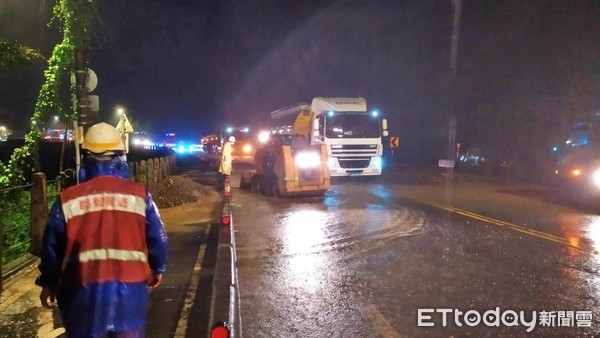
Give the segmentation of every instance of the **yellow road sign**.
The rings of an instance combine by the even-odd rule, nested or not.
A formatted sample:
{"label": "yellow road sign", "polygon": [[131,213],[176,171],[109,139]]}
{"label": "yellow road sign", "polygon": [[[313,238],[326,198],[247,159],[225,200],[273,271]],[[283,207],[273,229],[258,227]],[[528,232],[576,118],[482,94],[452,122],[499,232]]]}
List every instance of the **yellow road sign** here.
{"label": "yellow road sign", "polygon": [[390,147],[393,148],[398,148],[399,144],[399,137],[395,136],[390,136]]}
{"label": "yellow road sign", "polygon": [[128,133],[132,133],[134,131],[132,126],[129,120],[125,114],[122,114],[120,119],[116,127],[116,129],[122,132]]}

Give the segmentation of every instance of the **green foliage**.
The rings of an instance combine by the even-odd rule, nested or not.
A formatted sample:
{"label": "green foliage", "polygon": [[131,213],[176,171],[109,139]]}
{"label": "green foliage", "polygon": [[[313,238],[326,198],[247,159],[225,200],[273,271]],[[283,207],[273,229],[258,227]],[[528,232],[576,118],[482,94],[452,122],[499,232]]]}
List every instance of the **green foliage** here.
{"label": "green foliage", "polygon": [[20,64],[31,63],[37,59],[43,59],[43,57],[39,51],[17,43],[18,42],[12,42],[0,40],[0,69],[7,69],[15,65]]}
{"label": "green foliage", "polygon": [[14,191],[0,193],[1,197],[0,206],[2,210],[0,221],[3,225],[4,231],[2,264],[5,264],[13,260],[22,256],[28,252],[30,240],[30,191],[25,189],[12,190]]}
{"label": "green foliage", "polygon": [[91,22],[97,15],[94,3],[86,0],[57,0],[53,10],[54,16],[53,21],[57,20],[64,38],[62,42],[56,45],[51,56],[48,61],[48,67],[44,73],[44,82],[40,90],[32,118],[32,126],[26,137],[24,146],[15,150],[8,164],[0,173],[0,187],[6,185],[19,185],[25,182],[26,177],[40,167],[38,154],[41,135],[40,126],[46,115],[56,112],[63,116],[63,120],[77,118],[77,95],[75,86],[71,83],[71,109],[66,111],[61,103],[60,89],[66,79],[70,77],[71,72],[76,66],[76,55],[77,49],[83,53],[90,49],[91,39]]}
{"label": "green foliage", "polygon": [[[30,206],[31,202],[31,194],[30,190],[25,188],[11,191],[6,191],[0,192],[0,207],[2,211],[0,214],[0,221],[4,228],[4,239],[3,243],[4,251],[2,259],[2,265],[21,257],[29,251],[29,247],[31,240],[30,234],[31,214]],[[47,193],[48,209],[50,210],[58,194],[58,183],[51,183],[47,185]]]}

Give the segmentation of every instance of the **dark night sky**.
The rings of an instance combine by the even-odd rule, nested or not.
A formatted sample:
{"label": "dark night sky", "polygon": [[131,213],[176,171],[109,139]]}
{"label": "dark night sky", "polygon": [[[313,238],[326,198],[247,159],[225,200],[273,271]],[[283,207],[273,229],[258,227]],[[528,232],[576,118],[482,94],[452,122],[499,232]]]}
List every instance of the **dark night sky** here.
{"label": "dark night sky", "polygon": [[[400,135],[404,145],[415,145],[439,134],[446,115],[442,96],[450,74],[450,54],[453,8],[451,1],[349,1],[265,0],[258,1],[154,0],[128,0],[124,1],[97,1],[101,18],[100,47],[91,54],[90,67],[98,74],[99,84],[93,94],[100,95],[101,119],[112,120],[116,105],[123,105],[135,121],[143,118],[154,131],[207,132],[218,122],[260,123],[272,110],[317,96],[364,96],[371,108],[378,108],[390,121],[392,133]],[[464,0],[459,45],[457,82],[459,121],[481,121],[481,110],[515,115],[515,102],[524,107],[538,104],[543,97],[556,97],[563,109],[591,111],[600,107],[600,2],[593,0],[567,1],[486,1]],[[46,25],[53,0],[0,0],[0,38],[17,39],[48,54],[59,36]],[[31,113],[41,81],[42,64],[18,67],[0,75],[0,120],[19,125],[13,115]]]}

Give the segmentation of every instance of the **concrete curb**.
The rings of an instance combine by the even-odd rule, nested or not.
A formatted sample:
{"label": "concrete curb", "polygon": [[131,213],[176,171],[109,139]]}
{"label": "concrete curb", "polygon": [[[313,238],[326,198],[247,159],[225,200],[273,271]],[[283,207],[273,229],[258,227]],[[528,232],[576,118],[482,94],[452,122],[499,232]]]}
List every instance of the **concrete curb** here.
{"label": "concrete curb", "polygon": [[237,264],[235,234],[231,203],[231,186],[228,176],[225,180],[225,188],[223,194],[223,198],[220,227],[212,295],[211,300],[211,310],[209,322],[211,329],[219,326],[228,328],[229,332],[229,337],[242,337],[242,326],[241,321],[239,288],[237,270]]}
{"label": "concrete curb", "polygon": [[35,263],[38,257],[30,254],[26,254],[26,255],[11,262],[7,264],[2,266],[2,275],[1,277],[4,282],[8,282],[11,278],[26,268]]}

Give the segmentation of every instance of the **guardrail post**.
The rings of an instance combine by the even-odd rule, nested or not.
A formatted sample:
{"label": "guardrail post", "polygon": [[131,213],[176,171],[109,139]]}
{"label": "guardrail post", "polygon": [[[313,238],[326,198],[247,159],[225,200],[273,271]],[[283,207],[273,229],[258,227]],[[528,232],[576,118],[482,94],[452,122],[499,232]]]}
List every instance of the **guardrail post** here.
{"label": "guardrail post", "polygon": [[147,160],[147,189],[152,193],[154,190],[154,163],[152,159],[148,159],[150,160]]}
{"label": "guardrail post", "polygon": [[168,169],[167,160],[165,157],[161,157],[160,159],[161,177],[161,181],[163,181],[168,175]]}
{"label": "guardrail post", "polygon": [[147,171],[147,165],[146,161],[140,161],[138,167],[139,171],[138,174],[139,182],[142,183],[148,190]]}
{"label": "guardrail post", "polygon": [[47,189],[46,182],[46,175],[42,172],[33,174],[33,185],[31,189],[31,215],[30,234],[31,238],[30,249],[29,248],[30,253],[36,256],[40,256],[42,249],[43,235],[47,221],[48,215]]}
{"label": "guardrail post", "polygon": [[155,158],[151,161],[153,161],[153,170],[152,174],[153,178],[153,188],[152,192],[155,193],[157,192],[160,182],[160,163],[158,158]]}

